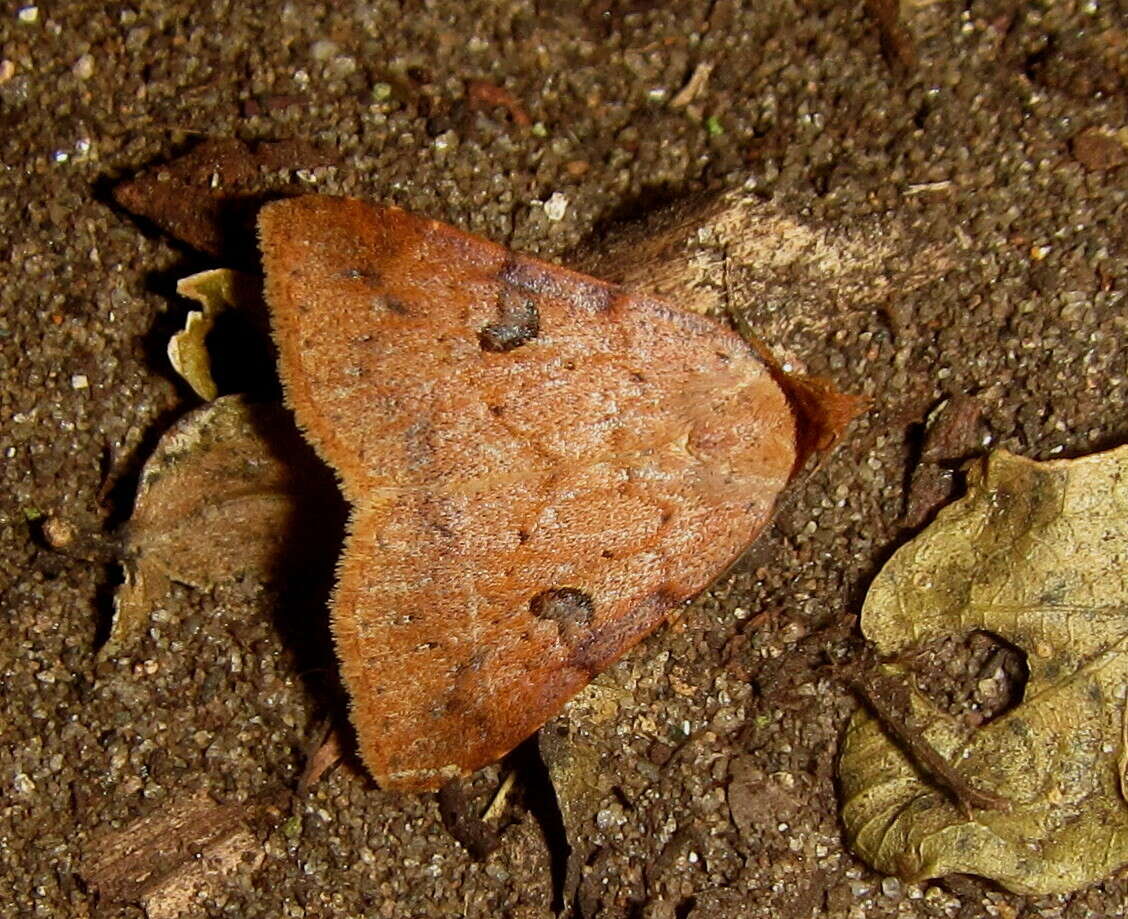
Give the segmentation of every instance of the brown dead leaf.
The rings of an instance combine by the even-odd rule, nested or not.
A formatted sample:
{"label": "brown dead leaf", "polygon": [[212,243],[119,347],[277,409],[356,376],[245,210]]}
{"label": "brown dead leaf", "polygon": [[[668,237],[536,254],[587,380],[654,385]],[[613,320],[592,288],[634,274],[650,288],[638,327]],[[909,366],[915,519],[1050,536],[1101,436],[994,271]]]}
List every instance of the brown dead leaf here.
{"label": "brown dead leaf", "polygon": [[960,394],[945,400],[931,411],[925,423],[924,436],[918,462],[912,473],[910,487],[906,498],[903,522],[906,527],[916,530],[942,505],[953,497],[956,480],[954,469],[982,449],[984,430],[982,404],[974,397]]}
{"label": "brown dead leaf", "polygon": [[883,656],[899,655],[916,644],[976,630],[986,631],[1025,651],[1029,675],[1023,703],[976,730],[940,710],[906,682],[906,706],[924,741],[971,785],[1012,805],[1007,810],[961,809],[865,711],[850,723],[840,763],[844,822],[853,848],[877,869],[912,881],[957,872],[984,875],[1017,892],[1034,894],[1067,892],[1100,879],[1128,861],[1128,808],[1121,791],[1126,685],[1128,681],[1128,595],[1124,559],[1128,546],[1128,446],[1080,459],[1037,463],[998,451],[970,472],[967,496],[939,512],[933,525],[896,553],[872,585],[862,613],[862,628]]}
{"label": "brown dead leaf", "polygon": [[[240,397],[223,397],[185,416],[163,437],[143,469],[134,511],[125,536],[125,579],[115,599],[115,616],[111,634],[101,653],[106,656],[121,653],[167,594],[170,580],[205,589],[221,581],[245,577],[267,580],[277,572],[284,556],[292,564],[296,552],[313,553],[324,543],[309,536],[340,519],[340,506],[331,477],[299,436],[288,413],[278,404],[253,404]],[[305,531],[302,541],[291,539],[296,529]]]}
{"label": "brown dead leaf", "polygon": [[249,145],[233,138],[208,139],[174,160],[149,168],[113,187],[114,200],[126,210],[155,224],[158,228],[199,251],[249,264],[256,263],[254,220],[260,206],[268,196],[301,191],[303,186],[294,177],[295,172],[333,165],[334,156],[306,142],[287,140]]}
{"label": "brown dead leaf", "polygon": [[1101,171],[1115,168],[1128,162],[1128,132],[1117,132],[1097,126],[1092,126],[1083,130],[1071,139],[1071,150],[1075,158],[1087,169],[1094,171]]}

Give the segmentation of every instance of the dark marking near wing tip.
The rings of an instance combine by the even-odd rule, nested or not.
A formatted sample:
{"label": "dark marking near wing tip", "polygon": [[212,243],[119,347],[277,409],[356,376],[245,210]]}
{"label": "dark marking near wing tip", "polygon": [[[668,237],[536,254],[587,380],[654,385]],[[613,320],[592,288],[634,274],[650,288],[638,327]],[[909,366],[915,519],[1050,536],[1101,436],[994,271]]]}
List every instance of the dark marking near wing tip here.
{"label": "dark marking near wing tip", "polygon": [[502,283],[545,297],[567,301],[571,306],[595,312],[608,312],[626,295],[622,287],[520,258],[511,258],[497,275]]}
{"label": "dark marking near wing tip", "polygon": [[483,350],[493,352],[507,352],[525,344],[538,336],[540,332],[540,315],[535,300],[525,291],[507,283],[503,279],[497,302],[498,320],[485,325],[478,333],[480,346]]}
{"label": "dark marking near wing tip", "polygon": [[644,597],[636,604],[616,619],[606,622],[599,628],[586,628],[579,632],[570,645],[571,653],[565,664],[595,676],[624,651],[652,631],[664,620],[671,610],[683,604],[686,599],[671,586],[662,586]]}
{"label": "dark marking near wing tip", "polygon": [[563,644],[574,646],[581,640],[592,620],[594,613],[594,602],[590,595],[579,589],[568,587],[548,589],[534,596],[529,603],[530,612],[537,618],[552,621],[557,625]]}

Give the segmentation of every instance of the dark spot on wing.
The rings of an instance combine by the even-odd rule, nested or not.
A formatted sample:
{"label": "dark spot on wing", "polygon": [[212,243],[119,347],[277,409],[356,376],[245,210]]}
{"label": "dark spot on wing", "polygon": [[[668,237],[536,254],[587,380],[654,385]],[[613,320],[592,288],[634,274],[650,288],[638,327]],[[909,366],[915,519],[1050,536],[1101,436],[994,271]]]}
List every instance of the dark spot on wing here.
{"label": "dark spot on wing", "polygon": [[670,610],[684,603],[685,597],[678,595],[673,587],[660,587],[645,597],[636,605],[617,618],[603,621],[590,628],[585,628],[571,647],[571,654],[565,663],[593,676],[607,667],[625,651],[651,632],[666,618]]}
{"label": "dark spot on wing", "polygon": [[537,337],[540,332],[540,317],[535,298],[531,296],[528,291],[510,283],[506,280],[507,269],[503,268],[499,275],[500,286],[497,303],[498,318],[481,329],[478,334],[480,346],[483,350],[493,352],[506,352],[514,349]]}
{"label": "dark spot on wing", "polygon": [[575,647],[586,635],[594,614],[594,602],[590,595],[579,589],[568,587],[547,589],[534,596],[529,603],[530,612],[537,618],[554,622],[558,628],[561,640],[566,645]]}

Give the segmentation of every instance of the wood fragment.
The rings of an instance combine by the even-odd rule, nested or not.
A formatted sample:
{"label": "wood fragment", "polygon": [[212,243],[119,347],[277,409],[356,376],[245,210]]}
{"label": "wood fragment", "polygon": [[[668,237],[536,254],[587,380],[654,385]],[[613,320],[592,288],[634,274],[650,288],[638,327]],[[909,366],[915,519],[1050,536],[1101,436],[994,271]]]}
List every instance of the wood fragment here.
{"label": "wood fragment", "polygon": [[902,78],[906,77],[916,69],[917,57],[913,37],[901,18],[901,0],[865,0],[865,9],[878,26],[882,52],[893,73]]}
{"label": "wood fragment", "polygon": [[709,62],[701,62],[694,69],[688,81],[670,101],[670,106],[676,108],[685,107],[695,100],[704,89],[714,68],[713,64]]}
{"label": "wood fragment", "polygon": [[331,722],[326,722],[322,730],[318,732],[312,753],[308,754],[306,767],[297,785],[296,794],[300,797],[306,795],[311,787],[318,782],[325,773],[340,762],[344,755],[340,734]]}
{"label": "wood fragment", "polygon": [[248,804],[221,804],[202,790],[191,797],[159,807],[152,812],[93,840],[79,870],[85,884],[102,902],[141,903],[150,919],[170,919],[199,908],[199,899],[217,891],[236,873],[255,871],[265,856],[252,824],[267,813],[276,813],[288,795],[280,792]]}

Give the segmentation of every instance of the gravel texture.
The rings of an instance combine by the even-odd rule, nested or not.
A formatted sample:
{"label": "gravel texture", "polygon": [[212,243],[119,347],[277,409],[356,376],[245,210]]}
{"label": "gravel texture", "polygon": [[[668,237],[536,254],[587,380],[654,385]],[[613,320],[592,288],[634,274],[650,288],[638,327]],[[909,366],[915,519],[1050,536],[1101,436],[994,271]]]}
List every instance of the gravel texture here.
{"label": "gravel texture", "polygon": [[[249,582],[202,592],[177,587],[132,655],[98,664],[116,573],[48,550],[39,531],[45,514],[97,529],[127,518],[138,467],[161,433],[195,401],[168,369],[163,347],[187,308],[171,292],[176,277],[209,263],[132,220],[110,202],[112,181],[178,153],[200,136],[310,139],[337,152],[337,164],[301,176],[311,189],[389,200],[545,257],[560,257],[619,218],[698,189],[746,184],[804,224],[847,229],[876,222],[908,245],[874,274],[874,292],[818,317],[789,315],[786,285],[749,310],[767,340],[873,402],[842,448],[786,500],[776,525],[727,579],[601,678],[600,771],[611,778],[582,837],[591,846],[575,905],[586,916],[1112,916],[1128,912],[1128,884],[1117,878],[1067,897],[1021,898],[973,879],[909,884],[875,875],[842,847],[832,760],[852,699],[821,669],[820,630],[857,611],[868,580],[909,531],[903,518],[928,415],[946,400],[975,396],[979,442],[1039,458],[1085,453],[1125,441],[1128,250],[1128,13],[1122,3],[909,0],[901,19],[916,50],[912,68],[883,55],[877,22],[858,1],[498,3],[198,4],[144,1],[128,5],[69,2],[5,6],[0,19],[0,456],[0,731],[0,913],[6,916],[143,916],[138,904],[97,901],[80,877],[102,834],[204,791],[235,804],[296,784],[323,718],[343,715],[331,670],[323,665],[324,613],[320,603]],[[254,829],[264,859],[214,886],[194,911],[206,916],[547,916],[554,907],[564,842],[534,778],[520,778],[496,851],[477,861],[443,828],[436,797],[385,794],[346,763]],[[948,456],[928,454],[939,482],[969,450],[963,443]],[[676,98],[701,64],[713,67],[693,101]],[[516,106],[505,107],[475,83],[506,88]],[[911,268],[926,280],[899,285]]]}

